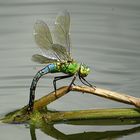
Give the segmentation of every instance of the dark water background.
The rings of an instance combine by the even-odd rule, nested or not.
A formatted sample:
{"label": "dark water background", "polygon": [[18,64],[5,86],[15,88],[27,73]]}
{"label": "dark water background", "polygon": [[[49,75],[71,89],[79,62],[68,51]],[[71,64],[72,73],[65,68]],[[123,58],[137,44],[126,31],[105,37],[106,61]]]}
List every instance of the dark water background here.
{"label": "dark water background", "polygon": [[[30,84],[33,77],[37,71],[38,64],[34,63],[30,59],[33,54],[39,52],[39,50],[36,46],[33,36],[33,26],[36,20],[39,19],[43,20],[48,23],[48,25],[52,27],[56,16],[59,11],[66,9],[71,13],[71,24],[72,52],[74,58],[89,65],[92,71],[87,79],[92,82],[98,87],[104,88],[119,92],[123,92],[134,96],[139,97],[140,85],[140,0],[61,0],[8,0],[10,1],[0,0],[0,114],[1,116],[9,112],[19,108],[27,104],[28,100]],[[130,106],[89,95],[71,92],[66,96],[53,103],[48,106],[51,109],[62,110],[85,109],[103,108],[124,107],[130,107]],[[72,134],[85,132],[101,132],[100,136],[106,131],[113,135],[113,132],[119,132],[127,130],[135,130],[135,127],[139,127],[139,125],[111,126],[77,126],[62,124],[58,124],[54,126],[60,131],[66,134]],[[31,139],[30,130],[23,125],[16,125],[0,124],[0,139],[5,140],[16,139],[23,140]],[[49,76],[40,80],[36,93],[37,98],[41,97],[45,93],[49,93],[52,89],[52,77]],[[132,131],[129,135],[122,134],[117,136],[116,139],[121,140],[135,140],[139,139],[140,135],[137,131]],[[38,140],[55,139],[36,129],[36,135]],[[58,85],[60,86],[65,85],[71,81],[69,80],[63,80]],[[76,84],[80,83],[78,80]]]}

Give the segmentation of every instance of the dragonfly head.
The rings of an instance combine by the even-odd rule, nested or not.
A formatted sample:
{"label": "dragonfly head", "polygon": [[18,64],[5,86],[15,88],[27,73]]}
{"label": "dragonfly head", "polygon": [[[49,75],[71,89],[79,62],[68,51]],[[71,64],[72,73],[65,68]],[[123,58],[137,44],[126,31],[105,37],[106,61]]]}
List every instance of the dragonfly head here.
{"label": "dragonfly head", "polygon": [[82,77],[86,77],[89,73],[90,72],[90,68],[84,64],[81,64],[80,67],[79,71],[79,75]]}

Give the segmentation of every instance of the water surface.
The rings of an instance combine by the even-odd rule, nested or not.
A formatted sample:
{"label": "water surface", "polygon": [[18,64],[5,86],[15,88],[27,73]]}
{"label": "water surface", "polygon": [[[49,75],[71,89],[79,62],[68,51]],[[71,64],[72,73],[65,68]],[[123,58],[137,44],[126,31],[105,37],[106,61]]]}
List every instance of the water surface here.
{"label": "water surface", "polygon": [[[0,0],[0,80],[0,114],[1,116],[9,112],[19,108],[28,103],[29,89],[33,77],[37,71],[38,65],[30,60],[31,56],[39,51],[33,37],[33,26],[36,20],[39,19],[44,20],[51,28],[54,23],[57,13],[63,9],[67,9],[71,14],[71,25],[72,51],[74,58],[89,65],[92,71],[87,78],[90,82],[92,82],[98,87],[104,88],[119,92],[123,92],[134,96],[139,97],[140,85],[140,7],[140,0],[98,0],[100,1],[92,0],[36,0],[32,1],[24,0],[25,1],[14,0],[8,1]],[[103,108],[122,107],[130,107],[130,106],[100,98],[100,97],[77,93],[71,93],[48,106],[51,109],[62,110],[85,109]],[[118,135],[114,138],[119,139],[137,140],[140,136],[139,131],[139,126],[132,125],[130,126],[77,126],[62,124],[57,124],[55,128],[66,134],[72,134],[85,132],[102,132],[96,134],[104,135],[104,132],[109,132],[108,137],[112,137],[115,131]],[[31,139],[30,130],[23,125],[8,125],[2,124],[0,127],[0,139],[6,140],[11,139]],[[36,99],[47,93],[52,92],[52,76],[49,76],[40,80],[38,86],[36,93]],[[40,130],[36,130],[37,139],[54,139],[44,133]],[[64,80],[58,83],[58,86],[66,85],[71,80]],[[76,139],[75,135],[71,138]],[[76,83],[81,84],[78,80]],[[125,134],[126,131],[130,133]],[[118,132],[123,132],[123,134]]]}

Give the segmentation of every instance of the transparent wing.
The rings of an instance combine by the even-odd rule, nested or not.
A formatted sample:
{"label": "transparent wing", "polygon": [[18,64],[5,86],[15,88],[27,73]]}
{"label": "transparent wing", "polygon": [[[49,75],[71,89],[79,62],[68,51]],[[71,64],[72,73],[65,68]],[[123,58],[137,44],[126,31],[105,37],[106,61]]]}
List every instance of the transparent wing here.
{"label": "transparent wing", "polygon": [[57,59],[53,59],[48,57],[42,56],[44,55],[35,54],[32,56],[32,60],[35,62],[41,63],[42,64],[46,64],[51,63],[58,62]]}
{"label": "transparent wing", "polygon": [[69,55],[70,55],[70,50],[71,46],[70,41],[70,35],[69,31],[70,27],[70,16],[69,11],[68,13],[65,9],[63,12],[59,13],[56,19],[55,23],[54,32],[53,30],[54,41],[56,41],[56,43],[61,45],[65,47]]}
{"label": "transparent wing", "polygon": [[34,26],[34,34],[35,40],[38,45],[41,49],[50,50],[52,46],[53,43],[51,34],[49,28],[45,22],[39,20],[39,21],[36,22]]}
{"label": "transparent wing", "polygon": [[45,22],[41,21],[37,21],[34,26],[34,34],[35,40],[38,45],[41,49],[44,55],[48,58],[49,55],[49,58],[54,58],[58,60],[59,61],[69,61],[71,60],[70,56],[69,56],[67,51],[66,48],[58,44],[53,44],[51,33],[49,29],[49,28]]}
{"label": "transparent wing", "polygon": [[58,44],[53,44],[52,46],[52,50],[56,53],[57,57],[61,60],[60,61],[64,62],[65,61],[72,61],[72,60],[65,47],[62,46]]}
{"label": "transparent wing", "polygon": [[59,61],[61,60],[57,54],[57,52],[54,52],[52,47],[53,45],[53,43],[51,33],[49,29],[49,28],[46,23],[40,20],[39,20],[35,23],[34,28],[34,34],[35,40],[38,45],[41,49],[43,54],[46,55],[47,58],[47,56],[52,57],[58,59]]}

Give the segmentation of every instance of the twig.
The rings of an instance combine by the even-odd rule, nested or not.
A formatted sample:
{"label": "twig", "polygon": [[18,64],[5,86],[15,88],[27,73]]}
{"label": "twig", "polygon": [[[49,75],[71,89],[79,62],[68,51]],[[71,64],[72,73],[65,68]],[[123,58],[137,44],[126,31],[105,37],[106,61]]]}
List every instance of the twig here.
{"label": "twig", "polygon": [[[131,96],[121,93],[119,93],[108,90],[97,88],[96,89],[85,86],[73,86],[70,89],[71,91],[75,91],[87,93],[95,95],[106,98],[112,100],[120,102],[127,104],[133,105],[138,108],[140,108],[140,98],[138,98]],[[34,105],[34,109],[40,109],[44,106],[47,105],[52,102],[69,92],[67,86],[66,86],[59,88],[57,91],[57,97],[56,99],[55,92],[53,92],[43,97],[36,101]]]}

